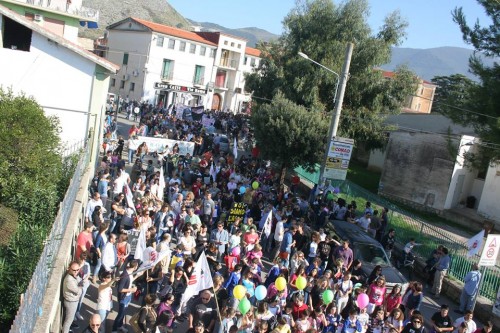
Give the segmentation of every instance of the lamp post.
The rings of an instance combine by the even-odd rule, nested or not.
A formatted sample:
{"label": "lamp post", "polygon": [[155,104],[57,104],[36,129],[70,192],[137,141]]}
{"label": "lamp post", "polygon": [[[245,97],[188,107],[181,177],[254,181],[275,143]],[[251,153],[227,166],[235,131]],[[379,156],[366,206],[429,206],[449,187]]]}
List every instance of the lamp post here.
{"label": "lamp post", "polygon": [[334,107],[335,111],[332,115],[331,121],[327,138],[327,144],[324,157],[321,166],[319,180],[320,185],[323,181],[326,161],[328,157],[331,143],[337,135],[337,132],[340,118],[342,106],[346,85],[349,73],[350,64],[353,48],[353,43],[348,43],[341,75],[327,67],[309,58],[306,54],[299,52],[298,55],[337,76],[337,81],[334,94]]}

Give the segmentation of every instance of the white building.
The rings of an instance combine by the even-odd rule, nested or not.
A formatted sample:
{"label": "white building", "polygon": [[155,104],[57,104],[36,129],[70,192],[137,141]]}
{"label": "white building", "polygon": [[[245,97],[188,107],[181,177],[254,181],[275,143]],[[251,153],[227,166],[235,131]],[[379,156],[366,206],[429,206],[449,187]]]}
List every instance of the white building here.
{"label": "white building", "polygon": [[218,32],[193,32],[175,28],[135,18],[128,18],[109,26],[106,58],[113,62],[123,65],[115,77],[111,79],[109,91],[122,97],[166,106],[179,103],[194,106],[202,105],[207,109],[239,111],[246,107],[251,98],[244,90],[244,73],[250,72],[254,66],[258,66],[260,59],[260,51],[246,46],[246,40]]}
{"label": "white building", "polygon": [[117,72],[119,67],[85,50],[78,45],[15,12],[5,7],[0,4],[0,84],[4,89],[11,88],[16,95],[22,92],[33,97],[43,108],[47,115],[56,115],[60,120],[62,141],[68,146],[82,143],[92,132],[96,134],[92,143],[94,157],[97,150],[104,116],[107,90],[109,83],[109,76]]}

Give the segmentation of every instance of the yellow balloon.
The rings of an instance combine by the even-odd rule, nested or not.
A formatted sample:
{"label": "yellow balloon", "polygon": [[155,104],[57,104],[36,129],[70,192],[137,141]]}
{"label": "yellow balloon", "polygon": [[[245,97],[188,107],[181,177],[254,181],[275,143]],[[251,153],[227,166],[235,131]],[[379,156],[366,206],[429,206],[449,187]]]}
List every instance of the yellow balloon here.
{"label": "yellow balloon", "polygon": [[233,296],[237,299],[241,300],[242,299],[246,296],[246,289],[245,287],[241,285],[238,285],[234,287],[233,292]]}
{"label": "yellow balloon", "polygon": [[281,291],[285,289],[286,287],[287,282],[286,282],[285,278],[281,277],[278,277],[275,282],[276,289],[279,291]]}
{"label": "yellow balloon", "polygon": [[307,279],[305,277],[301,276],[297,277],[297,278],[295,282],[295,285],[298,290],[304,290],[307,285]]}

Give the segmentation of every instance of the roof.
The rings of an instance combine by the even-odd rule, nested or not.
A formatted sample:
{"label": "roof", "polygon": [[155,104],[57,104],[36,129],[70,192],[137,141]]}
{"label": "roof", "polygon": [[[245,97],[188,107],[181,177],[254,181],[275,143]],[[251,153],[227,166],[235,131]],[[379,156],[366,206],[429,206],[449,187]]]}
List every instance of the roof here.
{"label": "roof", "polygon": [[[155,32],[161,33],[167,35],[173,36],[213,46],[217,46],[218,44],[202,36],[197,33],[169,26],[156,23],[141,19],[137,18],[131,17],[131,19],[145,26]],[[117,26],[115,24],[109,27]]]}
{"label": "roof", "polygon": [[466,127],[459,124],[455,124],[452,120],[441,114],[431,113],[432,114],[412,113],[403,113],[398,115],[390,115],[386,118],[385,123],[396,126],[399,132],[400,131],[443,134],[462,135],[468,135],[475,136],[476,134],[474,128],[470,126]]}
{"label": "roof", "polygon": [[58,44],[91,61],[101,66],[115,75],[121,67],[93,53],[86,50],[81,46],[72,42],[61,36],[57,35],[33,22],[29,21],[23,16],[9,9],[4,6],[0,5],[0,14],[5,16],[41,35],[52,40]]}
{"label": "roof", "polygon": [[[395,72],[384,70],[378,69],[382,71],[384,77],[387,78],[393,78],[395,76]],[[423,81],[421,82],[428,85],[432,85],[434,86],[436,85],[431,82],[427,81],[420,78],[419,79]]]}
{"label": "roof", "polygon": [[261,51],[255,48],[247,47],[246,46],[245,53],[245,54],[252,55],[250,56],[260,57],[261,53]]}

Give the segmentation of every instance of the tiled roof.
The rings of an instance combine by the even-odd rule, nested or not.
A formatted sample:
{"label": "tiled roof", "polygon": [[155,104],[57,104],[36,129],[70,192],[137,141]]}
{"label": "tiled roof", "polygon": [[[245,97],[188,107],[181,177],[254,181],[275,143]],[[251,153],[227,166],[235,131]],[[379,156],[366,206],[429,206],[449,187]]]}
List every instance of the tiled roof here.
{"label": "tiled roof", "polygon": [[160,33],[197,42],[213,46],[217,46],[217,44],[203,37],[196,33],[160,24],[132,17],[132,19],[154,31]]}
{"label": "tiled roof", "polygon": [[247,47],[246,46],[245,53],[245,54],[252,55],[250,56],[260,57],[261,53],[261,51],[255,48]]}

